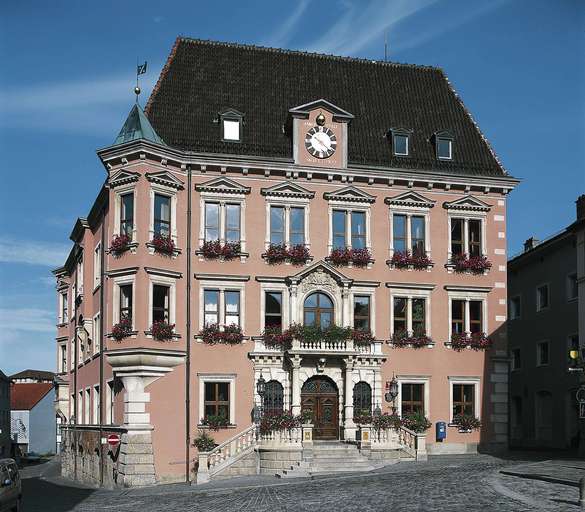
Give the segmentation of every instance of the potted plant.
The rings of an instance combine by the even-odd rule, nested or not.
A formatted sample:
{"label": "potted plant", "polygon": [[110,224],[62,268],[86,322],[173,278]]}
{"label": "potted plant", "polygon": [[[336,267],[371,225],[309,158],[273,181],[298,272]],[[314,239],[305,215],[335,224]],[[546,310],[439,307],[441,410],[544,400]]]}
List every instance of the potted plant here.
{"label": "potted plant", "polygon": [[243,340],[243,333],[240,326],[235,324],[225,326],[221,337],[222,343],[228,344],[232,345],[241,343]]}
{"label": "potted plant", "polygon": [[455,351],[460,351],[468,347],[472,348],[474,350],[486,350],[490,348],[492,344],[492,340],[484,333],[472,333],[471,336],[466,333],[453,333],[451,337],[451,346]]}
{"label": "potted plant", "polygon": [[175,249],[175,245],[173,240],[170,236],[161,234],[155,234],[151,242],[154,248],[155,252],[165,255],[169,256],[173,255]]}
{"label": "potted plant", "polygon": [[212,241],[205,241],[202,245],[200,250],[203,256],[207,259],[215,259],[219,258],[222,254],[222,249],[221,244],[219,240]]}
{"label": "potted plant", "polygon": [[411,334],[406,331],[398,331],[393,334],[391,340],[392,345],[397,348],[411,347],[414,348],[421,348],[433,343],[432,339],[423,332],[416,332]]}
{"label": "potted plant", "polygon": [[212,437],[209,433],[204,430],[199,429],[198,436],[194,439],[193,444],[198,450],[200,452],[209,452],[213,450],[217,445]]}
{"label": "potted plant", "polygon": [[154,322],[151,327],[151,332],[152,336],[155,340],[162,341],[168,341],[172,340],[174,334],[174,330],[175,324],[170,324],[165,321],[160,320]]}
{"label": "potted plant", "polygon": [[467,414],[457,414],[453,419],[453,424],[457,426],[459,431],[463,433],[469,433],[475,430],[479,430],[481,427],[481,421],[473,415]]}
{"label": "potted plant", "polygon": [[416,433],[423,433],[427,430],[432,426],[431,422],[423,414],[419,412],[415,412],[407,415],[402,418],[402,426]]}
{"label": "potted plant", "polygon": [[276,431],[287,430],[301,426],[303,419],[302,415],[297,416],[293,415],[291,411],[282,411],[284,412],[264,415],[260,423],[260,432],[265,433]]}
{"label": "potted plant", "polygon": [[124,233],[114,236],[111,242],[109,250],[113,255],[118,256],[122,254],[129,249],[129,245],[131,242],[131,237]]}
{"label": "potted plant", "polygon": [[237,257],[241,254],[241,246],[240,242],[226,242],[222,248],[221,255],[225,260],[229,260],[233,259]]}
{"label": "potted plant", "polygon": [[112,330],[111,335],[116,341],[120,341],[125,338],[132,334],[132,322],[130,318],[122,318],[117,324],[113,326]]}
{"label": "potted plant", "polygon": [[410,266],[417,270],[423,270],[433,265],[432,260],[426,256],[426,254],[417,253],[413,254],[407,251],[395,251],[389,263],[393,266],[400,269],[407,268]]}

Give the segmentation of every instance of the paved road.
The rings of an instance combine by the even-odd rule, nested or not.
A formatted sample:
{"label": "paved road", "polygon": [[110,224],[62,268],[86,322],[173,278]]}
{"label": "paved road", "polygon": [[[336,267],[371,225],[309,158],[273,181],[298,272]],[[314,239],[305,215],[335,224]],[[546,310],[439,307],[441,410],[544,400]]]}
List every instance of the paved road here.
{"label": "paved road", "polygon": [[498,474],[500,469],[519,462],[482,456],[453,456],[436,458],[426,463],[402,463],[371,473],[281,481],[270,478],[247,478],[213,483],[208,486],[188,487],[182,484],[130,490],[108,491],[65,486],[66,482],[56,477],[59,469],[56,462],[23,470],[24,512],[92,512],[113,510],[119,512],[185,511],[204,512],[245,511],[260,512],[333,510],[337,512],[354,511],[447,511],[516,512],[540,510],[577,511],[577,488]]}

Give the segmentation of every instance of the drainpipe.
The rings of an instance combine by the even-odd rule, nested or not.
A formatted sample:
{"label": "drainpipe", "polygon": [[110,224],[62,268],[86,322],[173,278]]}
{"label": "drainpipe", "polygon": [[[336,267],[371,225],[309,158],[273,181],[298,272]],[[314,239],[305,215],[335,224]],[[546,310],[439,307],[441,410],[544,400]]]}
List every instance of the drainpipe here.
{"label": "drainpipe", "polygon": [[105,464],[104,457],[104,446],[102,443],[103,434],[104,386],[104,304],[105,292],[104,288],[105,284],[105,233],[106,211],[104,208],[102,217],[100,255],[100,319],[99,323],[100,337],[100,353],[99,362],[100,360],[99,395],[99,429],[100,463],[100,487],[103,487],[104,479],[104,468]]}
{"label": "drainpipe", "polygon": [[186,279],[187,277],[186,290],[186,353],[185,376],[185,417],[186,435],[185,444],[186,463],[185,467],[186,475],[186,482],[190,484],[190,387],[190,358],[191,336],[191,234],[191,207],[192,195],[191,186],[192,172],[190,164],[187,168],[188,179],[187,206],[187,245],[186,250],[187,258]]}
{"label": "drainpipe", "polygon": [[77,321],[78,308],[77,295],[78,286],[77,261],[76,262],[75,280],[73,292],[74,318],[74,352],[73,356],[74,380],[74,387],[73,416],[74,420],[73,425],[73,439],[76,445],[74,452],[74,479],[77,480],[77,453],[76,432],[76,428],[78,417],[78,404],[77,381],[78,357]]}

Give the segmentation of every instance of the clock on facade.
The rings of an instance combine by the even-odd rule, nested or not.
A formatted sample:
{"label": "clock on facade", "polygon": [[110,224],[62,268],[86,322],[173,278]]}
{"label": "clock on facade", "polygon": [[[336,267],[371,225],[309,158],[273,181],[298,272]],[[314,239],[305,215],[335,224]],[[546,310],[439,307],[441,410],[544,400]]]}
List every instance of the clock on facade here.
{"label": "clock on facade", "polygon": [[308,152],[314,157],[322,159],[329,157],[335,153],[337,142],[336,137],[333,131],[328,128],[321,126],[315,126],[308,131],[305,138],[305,146]]}

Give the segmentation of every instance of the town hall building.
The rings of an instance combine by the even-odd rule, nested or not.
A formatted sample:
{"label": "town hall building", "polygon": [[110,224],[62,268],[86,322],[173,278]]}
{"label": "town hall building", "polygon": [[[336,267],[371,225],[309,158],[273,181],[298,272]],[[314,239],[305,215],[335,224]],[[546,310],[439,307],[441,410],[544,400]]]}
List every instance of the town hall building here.
{"label": "town hall building", "polygon": [[[196,481],[257,472],[285,476],[292,471],[317,472],[328,467],[317,463],[323,445],[340,452],[349,468],[373,469],[388,459],[497,449],[508,444],[508,363],[506,337],[506,199],[518,181],[508,174],[441,69],[192,39],[178,37],[144,110],[137,100],[114,143],[97,151],[106,179],[87,217],[77,219],[71,235],[73,246],[65,265],[55,271],[58,295],[57,358],[58,414],[66,419],[62,437],[64,474],[95,483],[130,486],[176,481]],[[208,435],[214,439],[209,446],[200,441]],[[102,441],[119,436],[121,444]]]}

